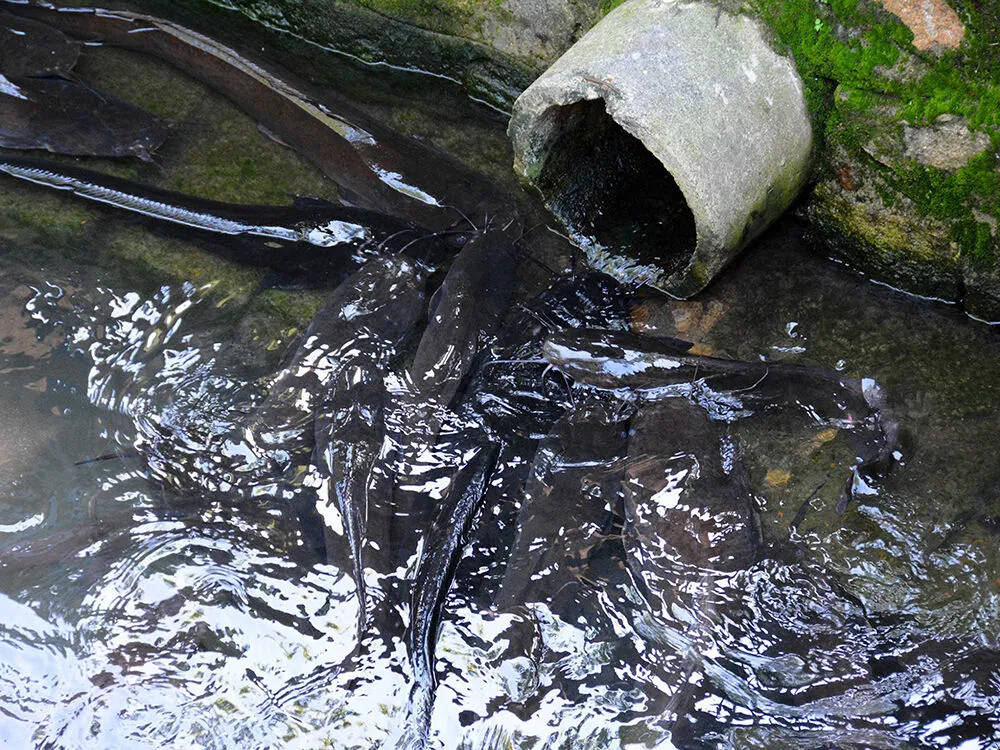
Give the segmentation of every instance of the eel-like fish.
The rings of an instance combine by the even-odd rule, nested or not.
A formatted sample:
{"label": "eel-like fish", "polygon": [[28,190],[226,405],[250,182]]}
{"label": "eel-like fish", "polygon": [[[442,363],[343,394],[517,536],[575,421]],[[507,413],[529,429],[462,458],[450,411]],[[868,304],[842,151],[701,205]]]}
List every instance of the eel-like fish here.
{"label": "eel-like fish", "polygon": [[38,21],[19,17],[4,11],[0,11],[0,74],[10,79],[29,77],[69,76],[77,61],[81,46],[79,42],[73,41],[60,31]]}
{"label": "eel-like fish", "polygon": [[436,230],[445,228],[457,220],[452,205],[470,216],[511,212],[512,198],[499,195],[491,184],[434,150],[373,123],[343,99],[327,105],[338,98],[327,90],[320,94],[285,71],[278,75],[226,45],[173,22],[143,14],[101,8],[59,7],[46,3],[25,4],[6,0],[4,5],[10,12],[38,19],[75,36],[151,54],[171,64],[231,99],[269,132],[312,162],[325,174],[350,192],[358,205],[407,219]]}
{"label": "eel-like fish", "polygon": [[588,272],[557,277],[551,285],[523,306],[522,311],[505,326],[489,359],[478,370],[469,387],[469,407],[502,436],[515,434],[535,439],[543,437],[566,407],[566,384],[559,379],[545,376],[548,365],[541,358],[542,343],[546,337],[562,330],[589,327],[622,331],[629,327],[628,296],[621,284],[603,273]]}
{"label": "eel-like fish", "polygon": [[512,241],[503,231],[491,230],[476,234],[455,257],[442,284],[432,297],[428,313],[428,323],[419,343],[410,371],[414,387],[419,394],[431,396],[436,402],[446,406],[452,402],[477,354],[496,331],[511,301],[516,265]]}
{"label": "eel-like fish", "polygon": [[387,424],[387,444],[393,448],[385,454],[386,470],[393,474],[392,509],[386,513],[385,538],[378,543],[397,550],[398,558],[390,567],[394,568],[416,550],[415,540],[431,522],[442,499],[434,496],[467,460],[470,445],[483,441],[482,430],[475,420],[461,420],[450,407],[480,351],[492,342],[513,292],[514,270],[510,264],[498,262],[508,241],[502,232],[488,231],[475,237],[458,253],[429,306],[428,320],[403,386],[394,389],[392,409]]}
{"label": "eel-like fish", "polygon": [[[327,413],[322,421],[321,403],[351,403],[344,394],[369,382],[380,387],[385,365],[419,319],[424,296],[425,270],[416,261],[403,255],[370,260],[330,295],[303,335],[302,342],[272,384],[266,397],[250,417],[238,436],[230,436],[226,451],[238,464],[232,469],[244,485],[293,471],[312,457],[317,433],[325,435],[339,423]],[[370,376],[360,382],[354,382],[362,371]]]}
{"label": "eel-like fish", "polygon": [[[609,600],[622,600],[628,589],[619,529],[623,460],[627,446],[630,408],[619,409],[612,399],[581,399],[557,421],[541,441],[531,463],[515,526],[516,534],[502,582],[493,605],[505,626],[496,644],[508,643],[503,657],[548,673],[504,708],[526,719],[539,710],[556,694],[567,700],[586,700],[585,693],[606,683],[596,677],[611,652],[631,649],[620,637],[618,624],[605,607]],[[573,669],[559,663],[567,644],[550,635],[568,631],[583,634],[587,645],[600,653],[592,664],[586,656],[588,676],[573,674]],[[575,662],[577,653],[567,659]]]}
{"label": "eel-like fish", "polygon": [[581,329],[557,333],[547,339],[543,347],[543,357],[556,368],[580,384],[600,389],[648,391],[702,379],[713,391],[738,393],[743,404],[762,409],[800,405],[817,421],[838,423],[848,427],[862,420],[881,405],[881,396],[874,381],[846,377],[825,368],[786,363],[748,362],[687,354],[688,343],[621,332]]}
{"label": "eel-like fish", "polygon": [[762,544],[759,518],[738,443],[710,420],[704,410],[682,397],[644,403],[633,417],[624,476],[625,508],[624,538],[629,567],[655,610],[668,613],[677,591],[690,591],[692,585],[698,585],[705,571],[726,573],[750,567],[758,558]]}
{"label": "eel-like fish", "polygon": [[[457,255],[430,304],[428,322],[414,357],[407,386],[401,395],[402,418],[397,439],[404,460],[399,463],[390,536],[384,543],[407,551],[412,545],[403,541],[419,529],[423,540],[410,589],[410,621],[407,628],[407,650],[413,679],[400,747],[419,748],[426,746],[435,687],[434,652],[441,611],[463,548],[462,541],[480,504],[499,449],[478,425],[441,434],[443,423],[459,421],[449,408],[480,351],[492,341],[512,297],[514,278],[512,239],[500,230],[488,230],[473,237]],[[448,489],[442,498],[436,498],[434,476],[450,472]],[[420,452],[435,456],[435,466],[419,459]]]}
{"label": "eel-like fish", "polygon": [[392,237],[398,247],[430,233],[393,218],[368,210],[336,205],[316,198],[298,198],[292,206],[264,206],[231,204],[189,196],[80,168],[32,159],[0,155],[0,171],[14,177],[63,191],[122,210],[189,229],[238,241],[233,249],[241,262],[283,270],[292,265],[328,259],[332,250],[348,257],[364,248],[373,248]]}
{"label": "eel-like fish", "polygon": [[444,601],[452,582],[463,547],[462,541],[467,533],[484,493],[487,481],[497,456],[496,446],[483,444],[475,454],[453,477],[447,495],[439,505],[434,520],[426,532],[426,540],[413,581],[410,606],[411,618],[407,633],[407,646],[413,681],[408,701],[407,714],[398,747],[408,750],[421,750],[426,748],[436,685],[434,669],[436,643]]}
{"label": "eel-like fish", "polygon": [[0,146],[15,149],[40,149],[62,154],[119,157],[134,156],[148,161],[169,132],[166,123],[134,105],[97,92],[77,82],[60,78],[6,78],[0,74]]}
{"label": "eel-like fish", "polygon": [[891,466],[898,439],[899,426],[886,405],[884,395],[875,380],[847,377],[825,368],[786,363],[746,362],[686,354],[683,343],[627,333],[580,329],[561,332],[549,337],[543,346],[543,357],[554,367],[578,383],[598,389],[652,391],[689,382],[702,382],[722,398],[724,408],[740,417],[770,410],[800,409],[810,421],[851,430],[860,459],[853,469],[838,507],[843,512],[849,499],[859,490],[864,491],[871,476],[883,473]]}

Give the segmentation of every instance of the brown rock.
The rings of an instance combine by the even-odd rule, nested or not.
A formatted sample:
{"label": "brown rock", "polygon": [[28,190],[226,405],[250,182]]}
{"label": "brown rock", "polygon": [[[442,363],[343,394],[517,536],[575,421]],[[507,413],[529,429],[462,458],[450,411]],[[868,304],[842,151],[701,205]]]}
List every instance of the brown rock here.
{"label": "brown rock", "polygon": [[918,50],[939,53],[945,50],[959,47],[965,35],[965,27],[958,15],[944,0],[879,0],[886,10],[895,15],[911,30],[914,36],[913,43]]}

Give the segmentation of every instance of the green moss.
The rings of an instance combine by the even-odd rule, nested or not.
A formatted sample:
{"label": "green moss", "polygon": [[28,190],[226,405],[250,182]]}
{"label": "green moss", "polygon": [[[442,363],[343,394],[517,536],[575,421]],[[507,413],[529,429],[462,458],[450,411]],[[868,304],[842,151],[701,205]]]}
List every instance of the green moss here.
{"label": "green moss", "polygon": [[62,195],[54,194],[40,187],[30,185],[5,175],[0,181],[0,237],[19,245],[39,245],[62,248],[79,246],[93,225],[96,214],[90,207],[80,203],[69,204]]}
{"label": "green moss", "polygon": [[954,172],[948,172],[918,165],[898,169],[886,176],[889,182],[902,194],[913,200],[921,214],[942,220],[951,227],[951,236],[971,262],[979,266],[989,265],[995,260],[996,250],[989,225],[975,220],[972,212],[977,198],[986,214],[1000,217],[1000,174],[997,170],[996,155],[987,152],[971,159],[968,165]]}
{"label": "green moss", "polygon": [[[773,31],[779,43],[792,55],[805,82],[807,102],[815,123],[819,150],[829,154],[839,149],[864,159],[860,151],[872,138],[871,123],[876,120],[888,127],[931,125],[940,114],[951,114],[966,118],[971,128],[990,133],[996,146],[1000,125],[1000,52],[991,33],[996,27],[998,13],[958,4],[968,29],[963,48],[946,53],[936,60],[915,55],[912,49],[912,34],[902,23],[869,0],[751,0],[750,7]],[[984,264],[993,261],[998,251],[986,225],[973,219],[974,207],[993,217],[1000,217],[1000,188],[993,154],[983,154],[958,171],[950,172],[917,165],[885,168],[885,183],[913,202],[921,214],[945,221],[964,255]],[[910,76],[887,75],[887,71],[904,61],[904,55],[912,55],[921,63],[922,73]],[[858,117],[878,107],[874,117]],[[888,204],[893,196],[883,195]]]}
{"label": "green moss", "polygon": [[201,283],[212,284],[220,298],[233,299],[238,302],[245,303],[264,275],[260,269],[231,262],[204,252],[184,242],[159,237],[139,227],[125,225],[115,231],[105,244],[104,252],[116,256],[119,266],[123,260],[127,265],[154,278],[173,278]]}

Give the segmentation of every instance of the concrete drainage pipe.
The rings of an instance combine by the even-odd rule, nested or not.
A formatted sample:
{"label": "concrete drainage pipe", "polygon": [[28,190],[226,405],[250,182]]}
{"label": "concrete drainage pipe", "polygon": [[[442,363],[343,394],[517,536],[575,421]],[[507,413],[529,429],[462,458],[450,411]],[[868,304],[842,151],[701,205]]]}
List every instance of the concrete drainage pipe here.
{"label": "concrete drainage pipe", "polygon": [[792,202],[806,179],[812,142],[802,83],[792,62],[771,49],[758,22],[746,16],[720,13],[716,3],[669,0],[629,0],[610,13],[540,76],[516,101],[508,131],[513,143],[516,172],[543,193],[548,205],[588,254],[593,265],[622,278],[642,281],[680,298],[695,294]]}

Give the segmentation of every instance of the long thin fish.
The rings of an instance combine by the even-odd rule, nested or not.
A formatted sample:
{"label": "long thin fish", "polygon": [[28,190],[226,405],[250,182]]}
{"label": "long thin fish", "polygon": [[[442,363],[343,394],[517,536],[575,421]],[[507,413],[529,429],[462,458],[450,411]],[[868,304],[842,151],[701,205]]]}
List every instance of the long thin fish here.
{"label": "long thin fish", "polygon": [[403,222],[373,211],[336,205],[316,199],[300,199],[290,206],[264,206],[231,204],[204,199],[137,183],[90,170],[33,159],[0,155],[0,172],[47,187],[63,191],[128,212],[197,231],[241,240],[237,256],[242,262],[282,269],[302,260],[328,257],[327,248],[348,255],[361,248],[374,246],[379,242],[394,236],[397,246],[429,234]]}
{"label": "long thin fish", "polygon": [[289,362],[276,377],[266,397],[248,420],[240,436],[233,436],[229,452],[243,464],[234,471],[267,477],[309,459],[314,449],[317,413],[322,402],[343,391],[345,374],[360,366],[382,367],[419,318],[419,307],[423,300],[424,270],[412,259],[399,255],[370,261],[334,291],[314,318]]}
{"label": "long thin fish", "polygon": [[541,442],[534,460],[518,519],[517,538],[497,600],[498,607],[506,608],[538,602],[574,621],[582,603],[581,590],[586,588],[588,560],[607,535],[617,510],[623,459],[628,441],[628,413],[609,413],[604,404],[593,402],[580,404],[555,423],[550,432]]}
{"label": "long thin fish", "polygon": [[600,389],[649,391],[702,378],[715,391],[738,392],[742,401],[764,408],[800,404],[817,420],[850,423],[862,420],[881,404],[874,381],[845,377],[829,369],[786,363],[748,362],[686,354],[686,343],[631,334],[590,329],[578,329],[555,334],[546,340],[541,354],[550,364],[580,384]]}
{"label": "long thin fish", "polygon": [[[501,230],[489,230],[473,237],[457,255],[430,304],[428,324],[419,343],[401,399],[396,440],[404,459],[398,462],[403,474],[395,477],[396,486],[388,534],[382,543],[406,554],[411,546],[406,540],[417,533],[423,541],[410,589],[410,619],[407,629],[407,650],[413,679],[400,747],[420,748],[426,745],[434,696],[434,649],[442,608],[463,548],[462,540],[478,508],[498,451],[481,428],[440,434],[443,422],[456,420],[449,408],[481,349],[492,342],[512,295],[515,270],[511,239]],[[448,489],[443,497],[436,498],[434,476],[447,473]],[[420,454],[434,456],[439,465],[428,465]]]}
{"label": "long thin fish", "polygon": [[407,750],[422,750],[427,744],[435,690],[437,682],[434,671],[436,643],[444,600],[451,585],[463,545],[462,541],[468,530],[483,495],[488,477],[495,463],[497,451],[495,446],[484,445],[453,478],[447,495],[439,507],[433,523],[426,533],[427,542],[413,581],[407,644],[413,680],[403,734],[398,746]]}
{"label": "long thin fish", "polygon": [[153,55],[173,65],[225,95],[268,130],[349,191],[362,206],[408,219],[433,229],[444,229],[458,217],[447,206],[456,206],[468,216],[511,212],[512,198],[498,194],[491,185],[438,152],[378,126],[343,100],[329,107],[330,93],[315,94],[310,86],[282,71],[281,77],[222,43],[170,21],[139,13],[97,8],[60,8],[47,3],[26,5],[6,0],[9,11],[41,20],[75,36],[96,40]]}
{"label": "long thin fish", "polygon": [[417,393],[431,395],[439,404],[448,405],[453,400],[476,355],[495,333],[511,301],[516,265],[512,240],[501,230],[488,230],[474,236],[455,257],[442,284],[431,300],[427,326],[421,338],[411,369],[411,376]]}
{"label": "long thin fish", "polygon": [[760,526],[747,472],[737,442],[724,434],[702,409],[681,397],[642,404],[632,421],[624,477],[625,505],[624,537],[629,567],[657,610],[667,612],[678,591],[688,592],[700,582],[704,571],[728,572],[748,568],[758,559],[762,543]]}
{"label": "long thin fish", "polygon": [[725,408],[742,416],[773,410],[799,409],[811,421],[850,430],[857,447],[859,462],[854,466],[838,507],[842,513],[850,497],[865,489],[872,476],[884,473],[891,467],[898,439],[899,425],[888,408],[883,393],[875,381],[869,378],[850,378],[825,368],[786,363],[746,362],[686,354],[676,342],[620,332],[581,329],[554,334],[543,345],[543,358],[577,383],[597,389],[651,391],[700,380],[725,401]]}

